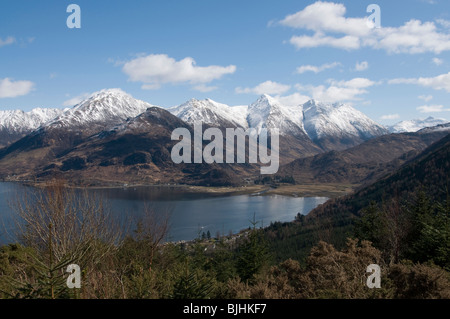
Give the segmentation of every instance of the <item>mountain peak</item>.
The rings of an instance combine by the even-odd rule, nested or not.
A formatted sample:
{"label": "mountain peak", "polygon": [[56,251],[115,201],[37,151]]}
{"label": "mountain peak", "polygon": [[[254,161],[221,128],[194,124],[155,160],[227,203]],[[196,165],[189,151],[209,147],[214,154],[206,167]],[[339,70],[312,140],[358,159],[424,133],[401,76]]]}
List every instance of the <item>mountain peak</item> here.
{"label": "mountain peak", "polygon": [[329,110],[344,106],[346,106],[350,107],[349,105],[341,102],[331,103],[327,103],[319,101],[315,99],[312,99],[303,104],[303,108],[306,109],[310,108],[314,108],[318,110]]}
{"label": "mountain peak", "polygon": [[275,104],[279,102],[274,98],[271,96],[267,94],[262,94],[256,102],[256,103],[259,102],[267,102],[269,104]]}
{"label": "mountain peak", "polygon": [[105,89],[92,93],[91,96],[97,96],[114,95],[129,96],[131,95],[119,88],[108,88],[110,89]]}
{"label": "mountain peak", "polygon": [[105,99],[134,99],[131,95],[119,88],[112,88],[108,89],[105,89],[95,92],[91,94],[85,99],[76,105],[75,107],[94,101]]}
{"label": "mountain peak", "polygon": [[154,105],[136,99],[119,88],[102,90],[94,93],[89,97],[65,112],[47,125],[54,127],[74,127],[85,126],[94,129],[91,125],[97,123],[103,127],[108,127],[112,125],[116,125],[129,118],[135,117]]}
{"label": "mountain peak", "polygon": [[199,102],[201,101],[195,98],[191,98],[190,100],[185,103],[194,103],[194,104],[198,102]]}
{"label": "mountain peak", "polygon": [[199,123],[215,125],[219,124],[236,126],[241,127],[246,127],[247,125],[245,118],[247,111],[247,107],[231,107],[227,105],[216,102],[208,98],[203,100],[192,99],[178,106],[172,107],[168,111],[190,124]]}
{"label": "mountain peak", "polygon": [[219,103],[216,102],[209,98],[208,98],[201,100],[195,98],[191,98],[190,100],[183,104],[181,105],[190,105],[194,107],[210,107],[218,105]]}
{"label": "mountain peak", "polygon": [[311,100],[303,104],[304,122],[304,126],[308,136],[314,140],[337,138],[359,141],[363,141],[376,136],[382,135],[387,133],[386,129],[369,118],[366,115],[347,104],[341,103],[325,103],[315,100]]}
{"label": "mountain peak", "polygon": [[310,100],[303,104],[306,106],[310,106],[317,105],[318,103],[318,101],[314,99],[310,99]]}

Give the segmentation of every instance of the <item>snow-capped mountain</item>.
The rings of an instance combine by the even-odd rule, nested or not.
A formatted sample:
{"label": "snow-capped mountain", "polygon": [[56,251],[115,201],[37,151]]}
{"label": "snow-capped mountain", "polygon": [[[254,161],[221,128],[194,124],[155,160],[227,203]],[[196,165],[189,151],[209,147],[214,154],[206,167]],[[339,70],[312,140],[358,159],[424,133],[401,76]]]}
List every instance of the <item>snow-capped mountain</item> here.
{"label": "snow-capped mountain", "polygon": [[361,112],[348,105],[340,103],[330,104],[323,103],[312,100],[303,105],[304,123],[305,130],[310,138],[314,140],[318,140],[329,137],[354,137],[363,139],[368,139],[388,133],[386,129],[369,118]]}
{"label": "snow-capped mountain", "polygon": [[64,112],[63,114],[57,117],[46,125],[47,128],[65,128],[69,130],[76,129],[82,127],[91,132],[109,128],[119,124],[144,112],[149,108],[155,106],[146,102],[135,99],[130,95],[119,89],[109,89],[94,93],[90,97]]}
{"label": "snow-capped mountain", "polygon": [[187,102],[178,106],[169,109],[167,110],[187,123],[192,124],[200,122],[204,124],[215,125],[219,125],[224,127],[233,126],[246,128],[247,126],[246,115],[248,106],[230,106],[216,102],[210,99],[200,100],[192,99]]}
{"label": "snow-capped mountain", "polygon": [[369,118],[361,112],[348,105],[340,103],[332,104],[322,103],[312,100],[302,105],[292,106],[284,105],[271,96],[264,94],[256,101],[247,107],[243,106],[233,107],[215,102],[209,99],[201,101],[193,99],[179,106],[169,109],[170,112],[188,123],[192,124],[196,122],[223,127],[235,126],[245,128],[255,128],[259,131],[263,128],[277,128],[281,136],[289,136],[313,141],[325,150],[336,149],[342,149],[356,145],[368,139],[389,133],[386,129]]}
{"label": "snow-capped mountain", "polygon": [[389,131],[392,133],[416,132],[424,128],[437,126],[438,125],[445,124],[450,122],[444,119],[438,119],[431,117],[429,117],[425,119],[419,119],[402,121],[394,125],[389,127]]}
{"label": "snow-capped mountain", "polygon": [[[280,144],[289,159],[312,155],[329,150],[340,150],[357,145],[370,138],[389,133],[386,129],[376,123],[360,112],[350,106],[343,104],[325,104],[312,100],[302,105],[292,106],[284,105],[269,95],[263,95],[257,100],[248,106],[230,106],[216,102],[210,99],[202,100],[192,99],[181,105],[168,109],[172,114],[188,124],[199,122],[212,126],[224,128],[230,127],[255,128],[259,131],[263,128],[278,129],[281,137]],[[38,145],[52,145],[61,149],[69,145],[75,146],[84,138],[97,134],[103,131],[107,132],[126,123],[129,128],[133,125],[141,125],[142,121],[128,122],[132,119],[157,106],[136,99],[118,88],[98,91],[85,100],[60,114],[61,111],[35,111],[37,119],[39,114],[44,113],[48,115],[45,120],[37,121],[33,128],[39,127],[21,147],[34,148]],[[25,121],[31,121],[18,113],[17,117]]]}
{"label": "snow-capped mountain", "polygon": [[62,109],[42,108],[36,108],[28,112],[20,110],[4,111],[0,111],[0,145],[7,145],[30,133],[36,129],[50,121],[64,112]]}
{"label": "snow-capped mountain", "polygon": [[261,96],[258,100],[249,106],[247,118],[249,128],[255,128],[259,131],[263,128],[271,129],[278,128],[281,135],[301,135],[305,134],[303,127],[303,115],[300,107],[295,107],[282,105],[280,102],[266,94]]}
{"label": "snow-capped mountain", "polygon": [[41,108],[36,108],[28,112],[25,112],[20,110],[4,111],[0,111],[0,130],[7,130],[11,132],[19,133],[26,132],[36,129],[49,121],[62,114],[65,111],[61,109]]}

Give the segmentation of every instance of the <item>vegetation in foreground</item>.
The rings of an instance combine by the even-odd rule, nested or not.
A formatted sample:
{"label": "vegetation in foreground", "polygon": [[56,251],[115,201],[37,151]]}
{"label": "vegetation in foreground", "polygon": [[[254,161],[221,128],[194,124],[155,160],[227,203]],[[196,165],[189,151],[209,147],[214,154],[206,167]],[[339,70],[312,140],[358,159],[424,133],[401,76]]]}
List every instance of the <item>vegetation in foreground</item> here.
{"label": "vegetation in foreground", "polygon": [[[449,227],[449,202],[431,203],[423,192],[406,206],[395,202],[380,206],[374,204],[367,207],[361,219],[354,226],[345,244],[339,248],[332,242],[327,242],[311,234],[311,245],[298,248],[306,258],[290,257],[289,249],[285,250],[285,256],[275,255],[273,247],[283,245],[283,237],[290,228],[276,223],[265,229],[258,229],[255,224],[242,237],[205,239],[185,244],[163,243],[168,227],[168,217],[148,210],[141,220],[133,224],[133,232],[122,232],[124,227],[113,220],[99,199],[68,189],[59,181],[45,189],[37,191],[32,198],[21,197],[14,206],[17,213],[17,243],[0,247],[0,298],[168,298],[180,299],[235,298],[271,298],[286,299],[309,298],[450,298]],[[381,265],[381,289],[369,289],[366,285],[366,267],[371,264]],[[81,289],[68,289],[66,267],[73,263],[78,264],[82,269]],[[295,227],[302,227],[303,220],[299,218]]]}

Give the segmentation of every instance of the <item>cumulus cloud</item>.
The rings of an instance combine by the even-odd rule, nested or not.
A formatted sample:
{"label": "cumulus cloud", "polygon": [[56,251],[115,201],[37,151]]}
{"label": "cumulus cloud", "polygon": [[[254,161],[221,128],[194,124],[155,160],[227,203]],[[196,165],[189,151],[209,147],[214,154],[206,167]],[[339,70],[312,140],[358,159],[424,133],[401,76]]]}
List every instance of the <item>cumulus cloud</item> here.
{"label": "cumulus cloud", "polygon": [[12,98],[26,95],[32,91],[35,85],[33,82],[29,81],[14,81],[8,78],[3,78],[5,79],[0,79],[0,98]]}
{"label": "cumulus cloud", "polygon": [[421,112],[422,113],[436,113],[441,112],[450,111],[450,109],[445,109],[443,105],[425,105],[417,107],[417,110]]}
{"label": "cumulus cloud", "polygon": [[368,69],[369,67],[369,65],[367,61],[362,61],[364,62],[357,62],[355,66],[355,70],[358,71],[363,71]]}
{"label": "cumulus cloud", "polygon": [[389,84],[414,84],[435,89],[436,90],[444,90],[450,93],[450,72],[445,74],[439,75],[435,77],[430,77],[408,78],[401,78],[393,79],[388,81]]}
{"label": "cumulus cloud", "polygon": [[287,85],[271,81],[268,81],[261,83],[256,86],[252,88],[245,88],[237,87],[235,90],[236,93],[241,94],[255,94],[260,95],[264,94],[275,95],[279,95],[284,93],[288,91],[291,87],[290,85]]}
{"label": "cumulus cloud", "polygon": [[301,66],[296,69],[296,73],[301,74],[308,72],[313,72],[317,74],[318,73],[324,71],[328,69],[331,69],[342,65],[342,64],[338,62],[334,62],[332,63],[324,64],[320,66],[306,65]]}
{"label": "cumulus cloud", "polygon": [[330,103],[361,100],[361,95],[368,94],[367,88],[377,84],[377,83],[368,79],[364,78],[356,78],[346,81],[342,81],[328,80],[329,86],[321,85],[317,86],[313,86],[309,85],[305,86],[299,84],[295,87],[300,91],[306,91],[313,98],[320,101]]}
{"label": "cumulus cloud", "polygon": [[358,37],[367,35],[370,31],[365,18],[345,18],[346,9],[344,5],[335,3],[318,1],[297,12],[297,13],[286,16],[280,23],[283,25],[299,29],[306,29],[314,31],[330,32],[337,33],[342,33]]}
{"label": "cumulus cloud", "polygon": [[436,57],[432,59],[432,61],[435,65],[439,66],[443,64],[445,62],[441,59]]}
{"label": "cumulus cloud", "polygon": [[299,49],[304,48],[313,48],[321,46],[328,46],[341,49],[349,50],[358,49],[360,46],[360,42],[358,37],[352,36],[346,36],[338,38],[326,36],[322,33],[317,32],[314,36],[305,36],[307,35],[299,36],[293,36],[289,42]]}
{"label": "cumulus cloud", "polygon": [[436,19],[436,22],[440,25],[445,28],[450,29],[450,22],[449,20],[441,19]]}
{"label": "cumulus cloud", "polygon": [[16,39],[13,37],[10,36],[8,37],[4,40],[1,38],[0,39],[0,47],[12,44],[16,42]]}
{"label": "cumulus cloud", "polygon": [[421,95],[419,96],[418,97],[418,98],[426,102],[428,102],[432,100],[433,98],[433,96],[431,95]]}
{"label": "cumulus cloud", "polygon": [[284,105],[291,106],[295,106],[303,104],[312,99],[309,96],[301,94],[297,92],[287,96],[282,96],[278,95],[274,96],[274,98]]}
{"label": "cumulus cloud", "polygon": [[143,82],[142,89],[158,89],[164,84],[178,84],[182,83],[197,84],[206,84],[218,79],[227,74],[233,74],[236,70],[236,66],[230,65],[225,67],[214,65],[204,67],[198,66],[193,58],[187,57],[178,61],[164,54],[153,54],[139,57],[125,63],[122,69],[124,73],[128,75],[131,82]]}
{"label": "cumulus cloud", "polygon": [[381,116],[381,119],[384,120],[392,120],[397,119],[401,116],[398,114],[387,114],[389,115],[385,115]]}
{"label": "cumulus cloud", "polygon": [[336,86],[344,87],[359,88],[359,89],[363,88],[367,88],[372,86],[376,84],[376,82],[366,78],[354,78],[354,79],[346,81],[341,81],[329,80],[328,82]]}
{"label": "cumulus cloud", "polygon": [[318,1],[298,12],[285,17],[280,24],[294,28],[312,31],[314,35],[293,35],[289,42],[299,49],[325,46],[348,50],[353,50],[365,47],[384,50],[390,53],[407,53],[412,54],[430,52],[438,54],[444,51],[450,50],[450,35],[447,30],[442,30],[435,24],[446,25],[448,21],[444,20],[437,22],[424,22],[414,19],[408,21],[399,27],[387,27],[373,28],[366,17],[350,18],[345,16],[347,8],[342,4]]}

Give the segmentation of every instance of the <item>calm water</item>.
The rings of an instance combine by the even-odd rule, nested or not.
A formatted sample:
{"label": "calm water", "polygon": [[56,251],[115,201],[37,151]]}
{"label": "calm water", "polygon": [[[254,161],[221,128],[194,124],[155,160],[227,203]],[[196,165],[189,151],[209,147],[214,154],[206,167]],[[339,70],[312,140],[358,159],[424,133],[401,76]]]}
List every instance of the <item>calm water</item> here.
{"label": "calm water", "polygon": [[[250,226],[254,216],[259,226],[266,226],[275,221],[292,221],[298,213],[305,215],[320,204],[324,203],[328,199],[323,197],[296,198],[276,195],[272,196],[253,196],[249,195],[229,196],[216,196],[209,194],[188,193],[179,188],[159,187],[142,187],[138,188],[94,189],[88,191],[101,195],[107,202],[109,208],[117,215],[131,217],[141,215],[146,207],[151,207],[155,212],[170,213],[170,231],[168,239],[174,241],[195,239],[200,233],[209,231],[213,237],[218,233],[227,235],[230,231],[234,233]],[[10,227],[12,211],[9,204],[11,198],[26,187],[12,183],[0,183],[0,220],[2,224],[0,228],[0,241],[7,242],[4,229]]]}

